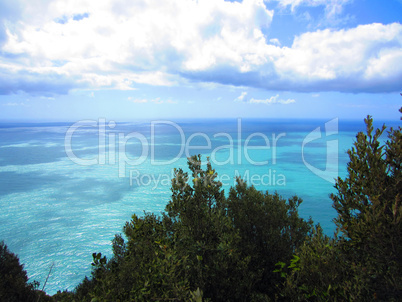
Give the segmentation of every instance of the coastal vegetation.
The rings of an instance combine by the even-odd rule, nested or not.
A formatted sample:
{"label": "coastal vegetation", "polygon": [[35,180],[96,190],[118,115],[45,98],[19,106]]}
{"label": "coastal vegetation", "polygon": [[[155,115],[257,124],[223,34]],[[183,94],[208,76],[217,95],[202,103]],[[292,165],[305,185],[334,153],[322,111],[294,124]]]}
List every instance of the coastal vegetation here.
{"label": "coastal vegetation", "polygon": [[[261,192],[238,177],[236,185],[226,195],[217,179],[217,173],[208,161],[203,164],[200,156],[194,156],[188,159],[189,173],[177,168],[171,183],[172,196],[163,214],[145,213],[141,216],[133,215],[123,228],[123,234],[116,235],[112,242],[113,256],[109,259],[100,253],[93,253],[92,273],[79,284],[74,291],[60,291],[51,298],[38,290],[40,284],[30,283],[17,256],[11,253],[4,244],[0,244],[0,301],[214,301],[400,301],[402,297],[402,181],[402,129],[373,128],[373,118],[369,116],[365,119],[366,133],[358,133],[353,147],[348,151],[349,159],[346,178],[337,178],[335,186],[337,193],[330,195],[337,215],[334,220],[338,229],[332,238],[324,234],[320,225],[299,216],[298,209],[303,200],[296,196],[286,200],[277,193]],[[383,136],[387,130],[387,139],[383,144]]]}

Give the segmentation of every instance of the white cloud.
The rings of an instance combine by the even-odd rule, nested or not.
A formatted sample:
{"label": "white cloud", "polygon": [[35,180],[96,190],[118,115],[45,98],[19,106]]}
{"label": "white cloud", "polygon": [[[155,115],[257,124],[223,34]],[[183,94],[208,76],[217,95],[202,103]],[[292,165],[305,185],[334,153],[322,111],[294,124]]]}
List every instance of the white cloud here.
{"label": "white cloud", "polygon": [[235,100],[235,101],[239,101],[241,102],[246,101],[245,98],[247,94],[248,93],[244,91],[244,92],[241,93],[240,96],[238,96]]}
{"label": "white cloud", "polygon": [[128,99],[130,102],[137,103],[148,103],[149,101],[150,100],[144,99],[135,99],[131,97],[128,97]]}
{"label": "white cloud", "polygon": [[[345,30],[318,30],[295,37],[292,47],[282,47],[277,39],[264,35],[274,16],[274,12],[266,8],[263,0],[245,0],[241,3],[218,0],[191,1],[121,0],[83,0],[21,1],[20,20],[6,22],[7,41],[0,43],[0,95],[24,91],[41,94],[66,93],[73,88],[133,90],[137,83],[166,86],[200,83],[207,86],[217,84],[263,88],[271,90],[316,91],[393,91],[399,89],[402,75],[402,25],[398,23],[390,24],[371,24]],[[348,0],[278,0],[282,6],[294,9],[302,5],[324,5],[328,15],[338,14]]]}
{"label": "white cloud", "polygon": [[276,38],[273,38],[269,40],[270,43],[275,45],[280,46],[281,45],[280,41]]}
{"label": "white cloud", "polygon": [[250,99],[246,99],[247,92],[243,92],[233,101],[237,102],[241,102],[253,104],[264,104],[268,105],[275,104],[288,104],[295,103],[295,100],[293,99],[286,99],[288,100],[279,99],[279,94],[278,94],[267,99],[256,99],[252,98]]}
{"label": "white cloud", "polygon": [[[334,89],[339,85],[339,90],[353,89],[353,85],[367,88],[371,85],[381,84],[385,81],[396,81],[402,77],[402,24],[395,23],[388,25],[377,24],[363,25],[348,30],[332,31],[328,29],[304,34],[296,38],[291,48],[282,48],[281,56],[276,59],[274,63],[277,71],[283,78],[287,78],[294,83],[300,80],[300,86],[314,87],[317,83]],[[384,81],[376,81],[380,78]],[[376,89],[381,87],[372,87]]]}
{"label": "white cloud", "polygon": [[286,7],[290,6],[291,10],[294,11],[299,6],[325,6],[325,13],[327,18],[332,18],[337,15],[341,13],[344,5],[353,1],[354,0],[274,0],[277,1],[282,7]]}
{"label": "white cloud", "polygon": [[145,99],[139,99],[132,97],[127,97],[128,101],[139,104],[142,103],[146,103],[163,104],[177,104],[178,102],[170,99],[166,100],[161,100],[161,98],[149,99],[143,98]]}
{"label": "white cloud", "polygon": [[41,2],[24,2],[23,18],[18,24],[7,29],[8,40],[3,48],[3,52],[22,56],[23,60],[15,60],[12,69],[21,68],[28,71],[34,69],[40,74],[52,71],[68,77],[76,76],[82,84],[97,87],[108,87],[113,86],[119,89],[129,89],[135,83],[143,83],[155,85],[175,85],[175,74],[181,71],[196,71],[205,70],[225,62],[245,71],[266,61],[263,53],[255,50],[264,49],[265,43],[261,28],[269,26],[274,12],[266,10],[263,0],[245,0],[241,3],[232,3],[221,0],[211,1],[128,1],[114,1],[110,0],[92,1],[56,0]]}
{"label": "white cloud", "polygon": [[278,103],[285,104],[291,104],[297,102],[293,99],[288,99],[286,100],[278,100]]}
{"label": "white cloud", "polygon": [[23,102],[6,102],[8,103],[3,103],[2,106],[14,107],[19,106],[24,106],[22,107],[28,106],[30,106]]}
{"label": "white cloud", "polygon": [[295,100],[293,99],[289,99],[285,100],[279,99],[279,95],[278,94],[276,95],[271,97],[267,99],[256,99],[252,98],[249,102],[249,103],[256,104],[265,104],[269,105],[274,104],[288,104],[295,103]]}
{"label": "white cloud", "polygon": [[153,99],[150,101],[156,104],[160,104],[164,103],[162,100],[161,101],[159,97],[155,99]]}

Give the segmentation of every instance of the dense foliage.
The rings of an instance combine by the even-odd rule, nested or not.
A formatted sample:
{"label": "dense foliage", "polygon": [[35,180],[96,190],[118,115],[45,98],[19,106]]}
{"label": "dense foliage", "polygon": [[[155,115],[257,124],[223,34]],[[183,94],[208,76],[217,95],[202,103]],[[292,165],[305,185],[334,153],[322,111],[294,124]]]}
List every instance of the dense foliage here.
{"label": "dense foliage", "polygon": [[35,289],[39,287],[39,282],[33,281],[31,284],[28,279],[27,274],[19,260],[18,256],[11,252],[9,250],[6,244],[2,241],[0,244],[0,301],[5,302],[35,302],[39,300],[44,301],[52,301],[52,299],[43,292]]}
{"label": "dense foliage", "polygon": [[23,265],[20,264],[17,256],[9,251],[7,247],[4,242],[0,242],[0,301],[17,301],[34,301],[35,297],[32,284],[28,284],[28,278],[26,272],[23,268]]}
{"label": "dense foliage", "polygon": [[[113,241],[113,258],[107,259],[99,253],[93,253],[93,268],[91,277],[84,279],[74,292],[60,292],[53,296],[54,301],[276,301],[402,301],[402,295],[402,210],[401,206],[402,186],[401,180],[402,140],[402,128],[388,130],[388,140],[383,144],[381,136],[387,127],[374,130],[372,117],[365,119],[367,134],[359,133],[352,149],[348,151],[350,159],[345,179],[338,178],[335,186],[337,194],[330,195],[338,215],[335,219],[337,230],[333,237],[326,237],[319,225],[313,226],[311,219],[307,221],[299,217],[298,208],[302,200],[296,196],[286,200],[276,193],[261,192],[239,179],[236,185],[225,195],[216,173],[209,162],[202,164],[200,155],[188,159],[189,173],[177,169],[172,182],[172,197],[161,216],[145,212],[143,216],[134,216],[123,228],[124,235],[116,235]],[[31,293],[32,286],[27,283],[27,277],[16,257],[1,243],[1,286],[0,301],[31,301],[11,297],[17,294]]]}
{"label": "dense foliage", "polygon": [[274,271],[276,262],[288,260],[311,230],[312,222],[299,218],[297,209],[301,202],[300,198],[294,197],[286,201],[277,194],[272,195],[260,192],[238,179],[236,187],[231,189],[228,197],[226,197],[215,171],[208,162],[203,170],[200,156],[189,158],[189,168],[191,175],[180,169],[175,171],[175,176],[172,182],[172,197],[163,214],[159,216],[146,213],[141,217],[134,215],[124,228],[124,236],[117,235],[113,241],[113,256],[109,261],[100,254],[93,253],[93,264],[94,268],[91,279],[87,279],[76,289],[75,296],[60,292],[57,298],[95,301],[233,301],[268,301],[276,290],[281,278]]}
{"label": "dense foliage", "polygon": [[402,132],[400,127],[388,130],[388,141],[381,143],[381,136],[387,128],[373,130],[373,119],[369,116],[365,121],[367,128],[366,133],[358,133],[353,148],[348,151],[350,161],[347,168],[348,176],[344,179],[338,178],[335,187],[339,193],[331,195],[334,207],[339,215],[334,219],[339,231],[332,239],[325,237],[319,229],[300,247],[291,263],[291,271],[288,275],[282,264],[282,275],[286,277],[286,285],[281,295],[289,299],[296,300],[339,301],[337,300],[360,301],[380,300],[385,301],[402,301],[402,295],[402,182]]}

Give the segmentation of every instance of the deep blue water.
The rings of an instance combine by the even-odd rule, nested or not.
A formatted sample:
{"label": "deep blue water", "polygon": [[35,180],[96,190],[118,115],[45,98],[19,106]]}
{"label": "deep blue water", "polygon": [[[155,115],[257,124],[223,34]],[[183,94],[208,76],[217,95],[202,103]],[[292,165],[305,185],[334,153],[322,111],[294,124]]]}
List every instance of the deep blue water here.
{"label": "deep blue water", "polygon": [[[0,123],[0,237],[24,264],[30,278],[44,283],[50,267],[55,264],[45,289],[50,294],[66,289],[72,290],[90,271],[93,251],[111,255],[111,240],[133,213],[141,215],[144,211],[157,213],[162,212],[170,197],[170,181],[175,167],[187,170],[186,156],[201,153],[204,159],[209,156],[212,164],[220,176],[226,192],[235,182],[235,176],[241,176],[249,183],[261,190],[276,191],[287,198],[296,194],[304,200],[299,211],[303,217],[311,217],[322,225],[326,233],[331,235],[335,228],[332,220],[336,215],[328,194],[335,192],[330,180],[335,175],[346,176],[347,151],[351,147],[357,132],[365,129],[363,121],[334,121],[328,125],[329,120],[282,120],[213,119],[209,120],[194,120],[117,123],[101,120],[83,123]],[[307,138],[313,139],[306,143]]]}

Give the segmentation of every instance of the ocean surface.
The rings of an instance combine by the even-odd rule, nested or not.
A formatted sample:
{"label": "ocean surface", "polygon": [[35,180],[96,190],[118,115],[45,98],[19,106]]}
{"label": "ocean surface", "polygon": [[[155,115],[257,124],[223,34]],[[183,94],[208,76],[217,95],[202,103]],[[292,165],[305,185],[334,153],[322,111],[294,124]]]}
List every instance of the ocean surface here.
{"label": "ocean surface", "polygon": [[277,192],[286,198],[297,195],[304,200],[300,208],[301,216],[307,218],[311,216],[316,223],[320,223],[328,235],[332,235],[335,228],[332,219],[337,215],[328,194],[334,193],[333,180],[337,175],[345,177],[348,158],[346,152],[352,145],[357,132],[365,129],[364,121],[326,120],[272,120],[228,119],[157,121],[122,123],[101,119],[64,123],[0,123],[0,237],[25,266],[31,281],[38,280],[43,285],[51,268],[51,273],[45,288],[46,293],[53,294],[60,290],[72,290],[91,271],[92,253],[97,251],[111,256],[111,241],[133,214],[141,215],[145,212],[161,213],[170,198],[170,183],[174,168],[182,168],[187,171],[187,155],[202,154],[204,160],[208,158],[218,173],[226,191],[235,184],[235,177],[240,176],[258,189],[271,192]]}

